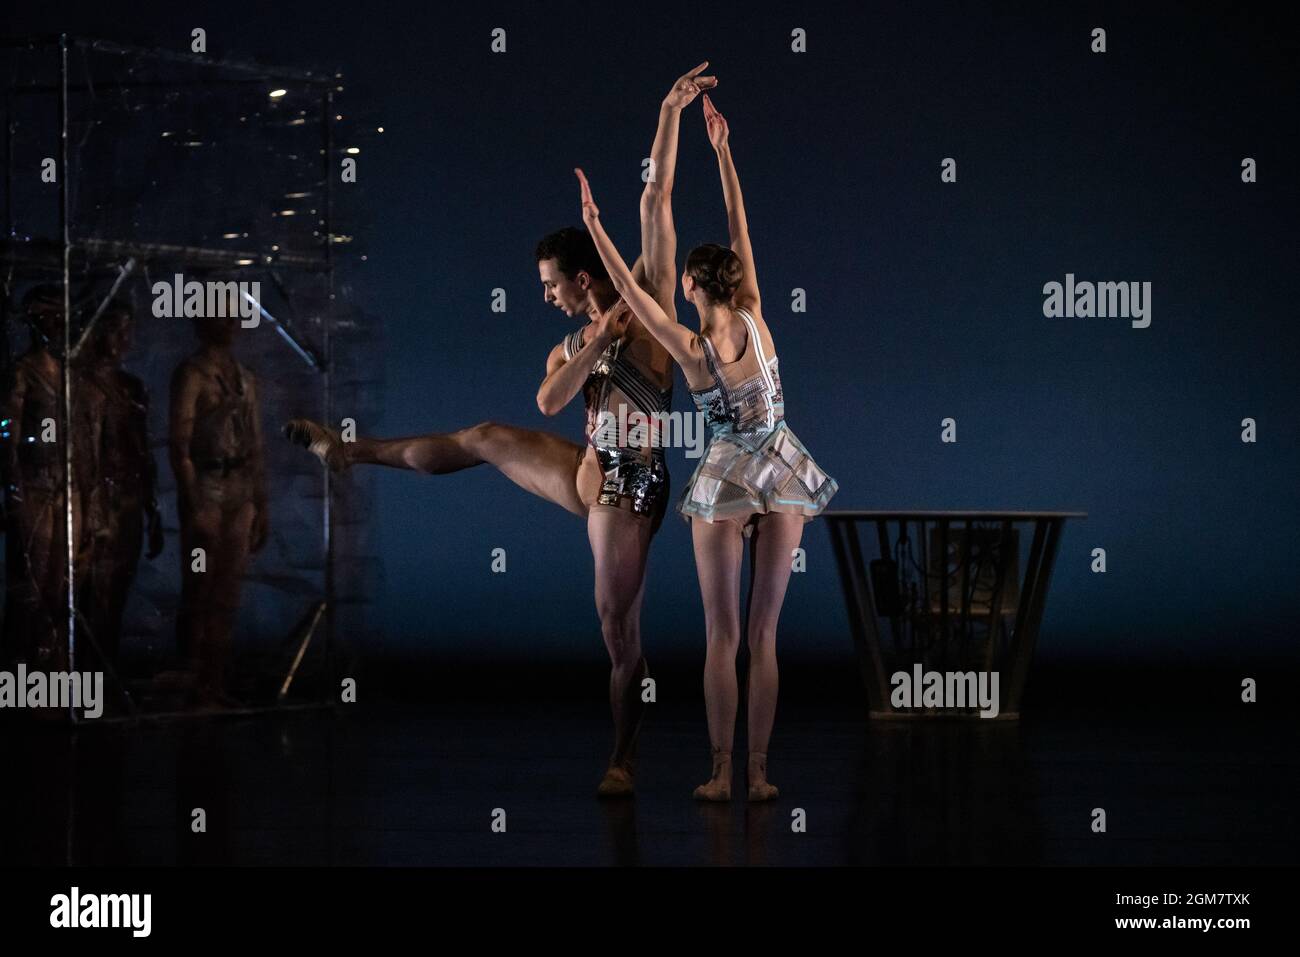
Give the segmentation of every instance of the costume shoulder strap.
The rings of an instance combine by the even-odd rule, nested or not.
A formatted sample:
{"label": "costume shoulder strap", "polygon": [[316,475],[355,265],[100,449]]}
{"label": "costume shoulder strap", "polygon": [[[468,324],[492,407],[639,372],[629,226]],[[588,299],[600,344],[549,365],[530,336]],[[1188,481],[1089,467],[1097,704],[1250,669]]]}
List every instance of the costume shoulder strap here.
{"label": "costume shoulder strap", "polygon": [[580,327],[567,335],[563,341],[564,351],[564,357],[566,361],[572,360],[582,348],[582,328]]}
{"label": "costume shoulder strap", "polygon": [[756,319],[750,311],[742,307],[737,307],[737,312],[746,326],[749,335],[753,341],[754,353],[757,357],[761,367],[766,368],[773,356],[769,355],[763,344],[762,337]]}

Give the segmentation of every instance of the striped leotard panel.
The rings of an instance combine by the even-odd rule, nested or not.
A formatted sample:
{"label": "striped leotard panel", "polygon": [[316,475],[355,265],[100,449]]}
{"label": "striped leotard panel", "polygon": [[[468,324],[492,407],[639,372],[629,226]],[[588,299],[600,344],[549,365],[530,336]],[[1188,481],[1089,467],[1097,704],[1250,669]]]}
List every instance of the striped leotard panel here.
{"label": "striped leotard panel", "polygon": [[[625,410],[624,417],[634,411],[648,417],[667,412],[671,409],[672,386],[661,390],[622,350],[625,340],[620,339],[610,343],[595,364],[584,386],[584,397],[587,405],[589,427],[594,427],[603,415],[611,416],[613,422],[619,421],[619,402],[615,393],[625,398],[631,407]],[[583,329],[579,328],[566,336],[563,344],[565,361],[571,361],[582,349]],[[661,455],[662,449],[654,449]]]}

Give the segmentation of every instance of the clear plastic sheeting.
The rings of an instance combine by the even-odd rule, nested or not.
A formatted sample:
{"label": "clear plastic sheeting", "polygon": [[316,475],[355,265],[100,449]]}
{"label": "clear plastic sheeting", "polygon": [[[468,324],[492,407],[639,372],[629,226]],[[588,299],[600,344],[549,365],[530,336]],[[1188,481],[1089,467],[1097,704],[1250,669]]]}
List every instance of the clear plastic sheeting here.
{"label": "clear plastic sheeting", "polygon": [[5,87],[3,286],[7,322],[3,419],[5,486],[5,617],[0,659],[36,670],[104,671],[107,709],[115,715],[275,704],[328,689],[340,616],[335,591],[346,596],[343,627],[358,634],[379,573],[361,529],[353,522],[337,542],[330,502],[364,516],[368,490],[350,483],[339,489],[316,461],[280,438],[281,423],[297,415],[330,421],[337,396],[346,395],[350,415],[367,407],[368,362],[359,342],[365,322],[336,289],[334,197],[344,150],[335,146],[337,78],[60,37],[0,49]]}

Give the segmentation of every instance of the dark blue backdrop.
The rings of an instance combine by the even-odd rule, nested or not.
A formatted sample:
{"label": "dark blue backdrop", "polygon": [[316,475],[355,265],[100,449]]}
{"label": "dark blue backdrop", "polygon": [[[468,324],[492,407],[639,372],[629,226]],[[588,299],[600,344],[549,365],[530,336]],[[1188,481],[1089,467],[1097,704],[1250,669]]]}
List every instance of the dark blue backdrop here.
{"label": "dark blue backdrop", "polygon": [[[632,4],[596,11],[579,4],[412,6],[229,3],[204,14],[183,10],[13,10],[13,32],[65,30],[184,49],[192,26],[207,28],[211,52],[342,71],[347,105],[386,127],[359,156],[369,232],[356,290],[387,323],[387,408],[362,429],[388,435],[451,429],[490,419],[581,435],[578,407],[547,421],[533,403],[547,353],[573,323],[543,303],[531,249],[543,232],[580,220],[572,166],[586,167],[611,232],[629,260],[636,252],[636,203],[659,100],[677,75],[706,57],[721,80],[713,98],[729,119],[792,426],[842,487],[834,507],[1070,508],[1090,513],[1064,536],[1039,648],[1045,658],[1247,659],[1291,651],[1296,623],[1296,207],[1295,49],[1290,26],[1238,11],[1217,15],[1115,6],[1010,13],[980,6],[913,5],[866,13],[851,5],[761,13],[749,4]],[[382,476],[382,540],[387,552],[386,643],[374,653],[599,659],[603,654],[591,598],[592,564],[582,523],[485,470],[438,478],[393,473]],[[673,515],[654,546],[643,626],[649,654],[699,655],[703,629],[687,527]],[[807,526],[808,572],[793,578],[780,638],[786,655],[848,656],[847,625],[824,526]],[[717,172],[697,106],[684,115],[675,206],[681,250],[726,236]],[[1042,286],[1070,272],[1080,279],[1152,282],[1153,321],[1145,330],[1118,319],[1044,319]],[[674,450],[669,459],[677,489],[694,466]],[[1107,28],[1109,53],[1090,53],[1090,30]],[[941,158],[957,158],[958,183],[940,183]],[[1089,572],[1092,548],[1108,550],[1108,574]],[[939,443],[943,418],[957,419],[958,444]],[[1258,160],[1259,183],[1241,183],[1240,161]],[[807,290],[807,314],[788,311],[792,288]],[[509,572],[491,574],[490,551],[506,548]],[[1258,444],[1239,441],[1244,417],[1259,422]],[[790,52],[792,28],[807,29],[808,53]],[[492,28],[507,29],[507,53],[490,53]],[[494,287],[508,291],[507,313],[489,310]],[[689,402],[679,376],[676,409]]]}

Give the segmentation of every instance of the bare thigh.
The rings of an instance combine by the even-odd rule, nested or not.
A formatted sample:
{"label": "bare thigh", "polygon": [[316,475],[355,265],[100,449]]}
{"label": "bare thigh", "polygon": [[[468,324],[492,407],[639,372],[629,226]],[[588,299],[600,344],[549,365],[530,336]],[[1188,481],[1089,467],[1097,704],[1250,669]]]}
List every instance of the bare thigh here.
{"label": "bare thigh", "polygon": [[495,423],[475,427],[474,449],[480,457],[522,488],[579,516],[587,516],[588,506],[579,492],[579,470],[586,457],[587,447],[547,432]]}
{"label": "bare thigh", "polygon": [[635,622],[645,576],[647,556],[652,536],[652,518],[612,506],[594,505],[588,515],[588,533],[595,563],[595,595],[598,612],[603,620]]}
{"label": "bare thigh", "polygon": [[796,514],[776,512],[758,516],[751,538],[751,576],[748,606],[748,627],[751,641],[768,637],[774,639],[776,626],[786,593],[792,570],[792,552],[800,542],[805,522],[803,516]]}
{"label": "bare thigh", "polygon": [[707,635],[710,639],[723,638],[739,640],[739,596],[744,543],[742,525],[732,520],[709,522],[692,517],[691,526],[697,572],[705,614]]}

